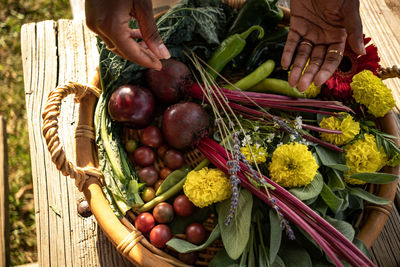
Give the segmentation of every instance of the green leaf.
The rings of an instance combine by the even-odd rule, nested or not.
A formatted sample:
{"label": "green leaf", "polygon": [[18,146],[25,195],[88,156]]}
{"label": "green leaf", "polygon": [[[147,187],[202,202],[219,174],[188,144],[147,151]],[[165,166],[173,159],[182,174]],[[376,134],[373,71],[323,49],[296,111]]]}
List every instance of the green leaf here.
{"label": "green leaf", "polygon": [[349,191],[349,193],[374,204],[381,205],[387,205],[391,203],[391,201],[387,199],[380,197],[377,196],[366,191],[361,188],[357,187],[351,188],[353,187],[347,187],[347,188]]}
{"label": "green leaf", "polygon": [[269,209],[270,229],[270,241],[269,260],[270,262],[274,262],[278,252],[281,245],[282,232],[282,228],[280,226],[280,220],[277,215],[275,210],[273,209]]}
{"label": "green leaf", "polygon": [[286,267],[285,263],[284,262],[282,259],[282,258],[277,255],[274,262],[273,262],[271,266],[274,267]]}
{"label": "green leaf", "polygon": [[289,191],[301,200],[306,200],[311,199],[319,195],[322,189],[323,185],[323,178],[321,174],[317,173],[311,183],[304,187],[294,188],[290,189]]}
{"label": "green leaf", "polygon": [[366,246],[363,242],[364,241],[362,241],[356,237],[355,239],[354,237],[353,243],[356,247],[360,249],[360,251],[361,251],[368,257],[370,257],[369,249]]}
{"label": "green leaf", "polygon": [[357,173],[350,176],[352,178],[353,178],[368,182],[368,183],[379,184],[386,184],[395,181],[399,176],[394,174],[384,173],[380,173],[376,172],[378,173]]}
{"label": "green leaf", "polygon": [[308,252],[303,248],[299,246],[285,246],[283,247],[282,247],[279,253],[281,255],[284,262],[286,266],[291,267],[312,267],[312,263],[311,258]]}
{"label": "green leaf", "polygon": [[211,267],[222,267],[220,266],[229,267],[239,267],[238,262],[235,260],[231,259],[224,248],[220,249],[211,261],[208,266]]}
{"label": "green leaf", "polygon": [[323,187],[323,188],[320,195],[324,201],[333,212],[336,213],[338,212],[343,204],[344,200],[335,195],[335,194],[324,182]]}
{"label": "green leaf", "polygon": [[340,220],[335,219],[331,217],[328,216],[324,218],[348,239],[351,241],[353,240],[355,235],[355,231],[351,224],[350,224],[347,222]]}
{"label": "green leaf", "polygon": [[251,215],[253,202],[253,198],[251,193],[244,189],[240,190],[238,205],[236,210],[235,215],[230,225],[226,226],[224,220],[228,216],[230,207],[230,198],[222,202],[217,204],[217,209],[219,226],[221,229],[221,236],[226,250],[229,256],[233,259],[238,259],[244,250],[247,244],[249,239],[251,220]]}
{"label": "green leaf", "polygon": [[328,181],[328,185],[333,191],[342,190],[345,188],[345,184],[343,181],[343,175],[338,171],[334,169],[330,169],[332,170],[327,173]]}
{"label": "green leaf", "polygon": [[349,167],[346,165],[345,160],[342,153],[337,152],[329,150],[321,146],[315,146],[315,149],[321,162],[323,165],[340,171],[345,172],[349,171]]}
{"label": "green leaf", "polygon": [[166,243],[166,245],[174,249],[180,253],[187,253],[195,251],[202,250],[206,248],[218,238],[220,237],[220,229],[217,225],[213,230],[210,235],[208,239],[203,244],[199,245],[195,245],[187,241],[181,239],[175,238],[173,238]]}

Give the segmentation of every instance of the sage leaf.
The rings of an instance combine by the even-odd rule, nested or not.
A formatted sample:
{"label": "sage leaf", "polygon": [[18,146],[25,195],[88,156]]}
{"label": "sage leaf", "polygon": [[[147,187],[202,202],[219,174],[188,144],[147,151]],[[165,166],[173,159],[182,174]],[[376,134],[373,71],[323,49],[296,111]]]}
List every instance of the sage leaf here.
{"label": "sage leaf", "polygon": [[333,212],[336,213],[338,212],[343,204],[344,200],[335,195],[335,194],[324,182],[322,190],[320,195],[324,201]]}
{"label": "sage leaf", "polygon": [[195,251],[202,250],[206,248],[218,238],[220,237],[220,229],[217,225],[213,230],[208,238],[203,244],[199,245],[195,245],[185,240],[180,239],[176,238],[173,238],[166,243],[166,245],[174,249],[180,253],[187,253]]}
{"label": "sage leaf", "polygon": [[327,173],[328,181],[328,185],[333,191],[342,190],[345,188],[345,183],[343,182],[343,178],[340,172],[334,169],[330,169],[332,170]]}
{"label": "sage leaf", "polygon": [[253,198],[251,193],[245,189],[241,189],[239,195],[238,205],[236,210],[235,215],[230,225],[227,226],[224,221],[228,215],[230,206],[230,198],[222,202],[218,203],[216,207],[218,215],[219,228],[221,229],[221,236],[226,250],[229,256],[234,260],[238,259],[243,252],[248,242],[250,233],[251,217],[252,208],[253,204]]}
{"label": "sage leaf", "polygon": [[345,172],[349,171],[349,167],[346,165],[343,153],[332,151],[320,146],[315,146],[315,149],[318,156],[322,164],[323,165],[340,171]]}
{"label": "sage leaf", "polygon": [[278,256],[276,256],[275,260],[272,264],[271,266],[274,267],[284,267],[286,266],[283,260]]}
{"label": "sage leaf", "polygon": [[366,191],[361,188],[355,187],[356,188],[348,187],[347,188],[349,191],[349,193],[360,198],[365,200],[374,204],[381,205],[387,205],[391,203],[391,201],[387,199],[377,196]]}
{"label": "sage leaf", "polygon": [[377,184],[386,184],[395,181],[399,176],[394,174],[384,173],[379,173],[375,172],[377,173],[357,173],[350,176],[352,178],[353,178],[368,182],[368,183]]}
{"label": "sage leaf", "polygon": [[323,185],[323,178],[321,174],[317,173],[311,183],[306,186],[302,187],[294,188],[290,189],[289,191],[301,200],[306,200],[311,199],[319,195],[322,189]]}
{"label": "sage leaf", "polygon": [[224,248],[222,248],[222,249],[218,251],[211,261],[208,266],[211,267],[222,267],[220,266],[229,267],[239,267],[239,265],[237,261],[230,258]]}
{"label": "sage leaf", "polygon": [[333,217],[326,216],[325,219],[334,227],[345,236],[348,240],[353,241],[355,235],[355,231],[351,224],[348,223],[348,222],[332,218]]}
{"label": "sage leaf", "polygon": [[270,245],[269,256],[269,260],[271,263],[274,262],[279,250],[281,243],[282,233],[282,229],[280,226],[280,221],[275,211],[276,210],[271,209],[269,210],[270,228]]}
{"label": "sage leaf", "polygon": [[353,241],[354,245],[356,245],[356,247],[360,249],[367,257],[370,257],[370,254],[368,249],[365,244],[361,240],[356,237]]}
{"label": "sage leaf", "polygon": [[290,245],[282,247],[279,254],[282,255],[282,258],[286,266],[291,267],[312,267],[312,263],[311,258],[308,252],[303,248],[299,246],[288,246]]}

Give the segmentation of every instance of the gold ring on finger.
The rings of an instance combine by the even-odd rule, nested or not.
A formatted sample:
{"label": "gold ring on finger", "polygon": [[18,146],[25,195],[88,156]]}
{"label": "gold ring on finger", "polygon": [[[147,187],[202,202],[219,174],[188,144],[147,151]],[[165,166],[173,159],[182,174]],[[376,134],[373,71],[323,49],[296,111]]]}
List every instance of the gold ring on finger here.
{"label": "gold ring on finger", "polygon": [[304,40],[300,42],[300,45],[304,45],[303,44],[311,47],[312,49],[313,45],[311,42]]}
{"label": "gold ring on finger", "polygon": [[330,51],[329,49],[327,53],[333,53],[339,55],[341,57],[343,57],[343,52],[340,51],[335,49],[331,49]]}

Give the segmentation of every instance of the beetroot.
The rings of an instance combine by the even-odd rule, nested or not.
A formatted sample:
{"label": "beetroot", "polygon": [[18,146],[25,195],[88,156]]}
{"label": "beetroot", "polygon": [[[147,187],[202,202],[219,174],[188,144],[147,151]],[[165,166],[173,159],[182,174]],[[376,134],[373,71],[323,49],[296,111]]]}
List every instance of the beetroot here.
{"label": "beetroot", "polygon": [[151,92],[147,89],[143,87],[135,85],[125,85],[116,89],[112,94],[109,101],[108,105],[108,109],[111,119],[120,122],[124,123],[128,126],[132,128],[142,128],[148,125],[152,122],[155,107],[155,103],[154,98]]}
{"label": "beetroot", "polygon": [[160,102],[167,104],[173,104],[178,102],[181,98],[187,94],[187,89],[191,86],[193,82],[192,78],[191,73],[187,66],[181,62],[173,59],[169,59],[165,60],[162,60],[162,69],[159,71],[152,69],[148,69],[145,73],[145,75],[147,86],[150,89]]}
{"label": "beetroot", "polygon": [[191,102],[182,102],[169,107],[165,112],[163,118],[163,132],[165,139],[169,145],[177,149],[184,149],[188,148],[196,142],[197,140],[205,135],[209,126],[209,118],[207,112],[198,104]]}

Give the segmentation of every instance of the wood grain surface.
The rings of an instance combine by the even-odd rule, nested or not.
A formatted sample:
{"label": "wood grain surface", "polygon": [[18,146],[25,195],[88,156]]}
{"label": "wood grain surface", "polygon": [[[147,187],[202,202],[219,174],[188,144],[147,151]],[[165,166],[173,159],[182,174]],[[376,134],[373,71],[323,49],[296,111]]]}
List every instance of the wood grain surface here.
{"label": "wood grain surface", "polygon": [[[23,25],[21,40],[25,87],[31,154],[39,255],[40,266],[133,266],[127,260],[123,259],[97,225],[93,217],[83,218],[78,215],[76,209],[76,200],[82,197],[75,187],[72,180],[64,176],[56,169],[51,161],[41,133],[41,113],[49,91],[53,88],[70,80],[81,82],[88,82],[95,67],[98,63],[98,56],[94,37],[81,21],[62,20],[57,22],[48,21]],[[361,2],[361,14],[366,35],[373,37],[373,41],[378,46],[383,66],[389,66],[400,63],[400,29],[399,2],[395,0],[370,0]],[[389,267],[400,266],[400,219],[398,202],[382,233],[371,250],[373,259],[380,266]],[[64,101],[59,121],[61,137],[69,158],[74,160],[74,134],[76,118],[79,105],[74,103],[72,95]],[[388,86],[392,88],[398,105],[400,104],[400,80],[387,81]],[[282,1],[287,6],[289,1]]]}
{"label": "wood grain surface", "polygon": [[[99,228],[93,216],[88,218],[83,218],[78,215],[76,208],[78,199],[82,197],[71,179],[62,175],[54,166],[51,160],[41,133],[42,118],[41,113],[49,91],[59,85],[71,80],[85,83],[93,76],[93,72],[98,64],[98,55],[94,35],[83,25],[82,21],[61,20],[57,22],[49,21],[27,24],[22,27],[22,54],[24,70],[26,101],[32,165],[39,259],[40,266],[133,266],[122,257]],[[75,150],[74,133],[77,114],[79,105],[74,102],[73,95],[64,100],[59,120],[60,130],[60,137],[69,158],[74,161]]]}
{"label": "wood grain surface", "polygon": [[9,193],[8,174],[8,165],[7,142],[7,136],[4,117],[0,116],[0,267],[5,267],[9,266],[10,262],[9,237],[9,204],[8,197]]}

